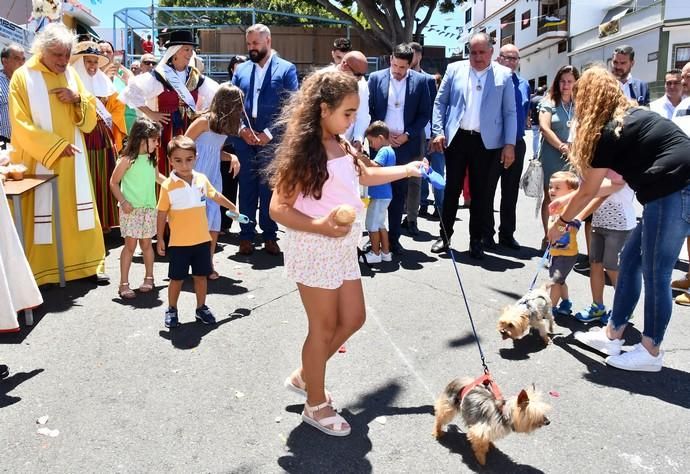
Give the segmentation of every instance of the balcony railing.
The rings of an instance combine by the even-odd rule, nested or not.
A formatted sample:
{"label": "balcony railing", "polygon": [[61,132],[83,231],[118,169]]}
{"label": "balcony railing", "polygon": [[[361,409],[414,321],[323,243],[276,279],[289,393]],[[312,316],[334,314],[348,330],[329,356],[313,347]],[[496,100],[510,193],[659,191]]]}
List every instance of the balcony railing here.
{"label": "balcony railing", "polygon": [[555,11],[551,14],[546,15],[540,18],[538,22],[538,35],[542,35],[549,32],[568,32],[568,26],[567,22],[568,18],[568,9],[567,5]]}

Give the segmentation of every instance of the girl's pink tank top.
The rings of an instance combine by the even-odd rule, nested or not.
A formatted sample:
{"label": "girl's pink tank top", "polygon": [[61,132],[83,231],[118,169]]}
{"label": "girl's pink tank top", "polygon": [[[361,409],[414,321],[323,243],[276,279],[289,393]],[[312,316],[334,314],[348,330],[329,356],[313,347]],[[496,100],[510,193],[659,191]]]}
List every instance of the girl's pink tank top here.
{"label": "girl's pink tank top", "polygon": [[359,214],[364,206],[360,198],[359,187],[359,178],[351,154],[327,160],[327,168],[329,176],[322,188],[322,197],[318,200],[311,197],[307,197],[300,193],[295,201],[294,208],[311,217],[315,218],[327,215],[337,206],[344,204],[354,207]]}

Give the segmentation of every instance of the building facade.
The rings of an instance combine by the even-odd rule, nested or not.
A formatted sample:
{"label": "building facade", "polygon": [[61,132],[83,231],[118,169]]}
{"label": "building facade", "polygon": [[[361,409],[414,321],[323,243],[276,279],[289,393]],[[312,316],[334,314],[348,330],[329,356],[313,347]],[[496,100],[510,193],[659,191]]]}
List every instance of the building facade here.
{"label": "building facade", "polygon": [[619,45],[626,44],[634,47],[635,55],[634,76],[648,82],[651,86],[652,99],[663,95],[663,82],[666,70],[680,68],[690,60],[690,0],[653,0],[619,1],[603,0],[596,5],[589,5],[586,14],[577,13],[579,21],[571,24],[571,50],[569,54],[571,63],[579,68],[585,68],[593,64],[610,65],[613,50]]}
{"label": "building facade", "polygon": [[550,83],[559,67],[569,63],[568,52],[568,43],[570,0],[476,0],[465,12],[465,24],[461,38],[461,49],[465,58],[469,55],[468,39],[475,31],[483,31],[489,34],[495,41],[494,60],[498,55],[499,50],[502,45],[510,43],[515,45],[521,52],[520,74],[529,82],[532,89],[540,85],[546,85]]}

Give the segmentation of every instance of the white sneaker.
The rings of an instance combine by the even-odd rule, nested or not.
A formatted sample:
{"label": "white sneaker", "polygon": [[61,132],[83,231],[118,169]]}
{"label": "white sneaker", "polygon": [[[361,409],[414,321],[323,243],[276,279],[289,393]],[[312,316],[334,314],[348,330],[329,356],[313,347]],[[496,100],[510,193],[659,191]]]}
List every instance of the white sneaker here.
{"label": "white sneaker", "polygon": [[610,356],[605,359],[606,364],[623,370],[634,371],[657,372],[662,370],[664,352],[661,350],[658,356],[652,356],[642,344],[637,343],[631,351],[614,356]]}
{"label": "white sneaker", "polygon": [[385,262],[391,262],[392,260],[392,253],[387,253],[381,252],[380,255],[382,261]]}
{"label": "white sneaker", "polygon": [[381,263],[382,259],[382,257],[379,253],[378,255],[373,252],[374,251],[370,251],[365,254],[366,261],[370,264]]}
{"label": "white sneaker", "polygon": [[610,340],[606,335],[606,328],[595,327],[586,332],[576,332],[574,335],[575,339],[585,345],[609,356],[616,356],[621,353],[621,349],[624,341],[621,339]]}

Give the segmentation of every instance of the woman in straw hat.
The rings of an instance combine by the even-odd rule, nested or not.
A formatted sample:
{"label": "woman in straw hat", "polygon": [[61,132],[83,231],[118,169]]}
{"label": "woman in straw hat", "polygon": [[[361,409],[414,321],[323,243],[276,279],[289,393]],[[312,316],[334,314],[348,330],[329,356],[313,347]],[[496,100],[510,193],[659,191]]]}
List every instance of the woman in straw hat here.
{"label": "woman in straw hat", "polygon": [[124,115],[125,105],[117,100],[117,92],[108,77],[100,69],[109,63],[109,59],[102,54],[97,44],[90,41],[76,43],[70,60],[86,89],[96,97],[96,107],[98,118],[96,126],[91,132],[85,134],[85,143],[98,212],[101,219],[101,224],[104,231],[108,231],[112,227],[118,225],[118,215],[116,201],[113,197],[109,185],[109,181],[115,166],[117,154],[122,147],[122,140],[126,133],[126,127]]}
{"label": "woman in straw hat", "polygon": [[191,32],[182,30],[171,33],[170,39],[166,44],[166,52],[151,74],[144,74],[133,77],[118,98],[129,106],[137,108],[155,121],[159,122],[163,127],[158,164],[160,172],[167,175],[169,171],[169,165],[166,153],[167,144],[173,136],[185,133],[188,126],[197,115],[208,107],[218,87],[215,81],[201,74],[194,64],[194,48],[197,44]]}

